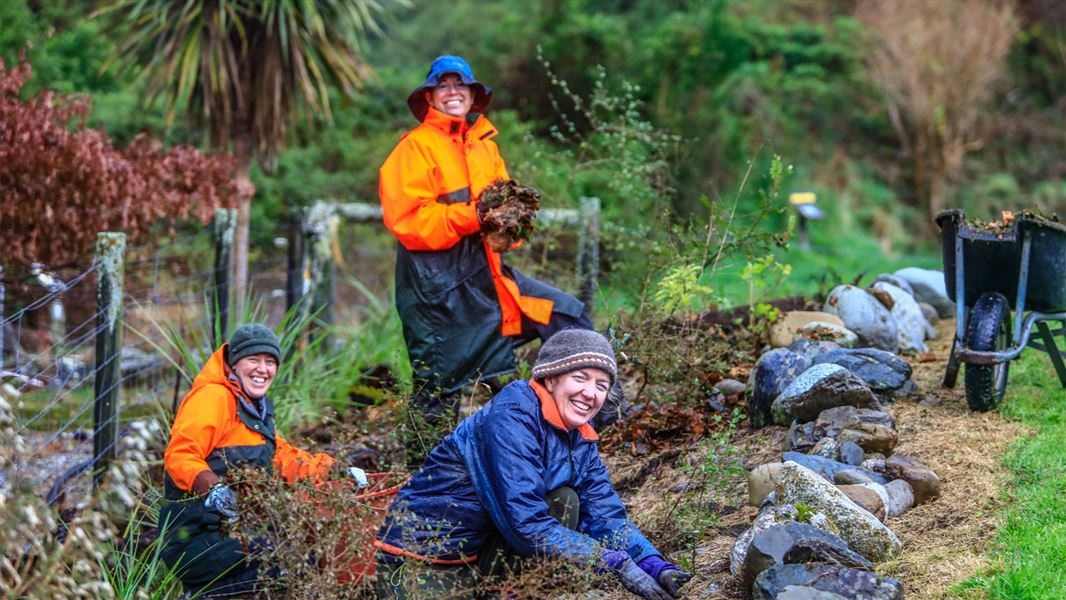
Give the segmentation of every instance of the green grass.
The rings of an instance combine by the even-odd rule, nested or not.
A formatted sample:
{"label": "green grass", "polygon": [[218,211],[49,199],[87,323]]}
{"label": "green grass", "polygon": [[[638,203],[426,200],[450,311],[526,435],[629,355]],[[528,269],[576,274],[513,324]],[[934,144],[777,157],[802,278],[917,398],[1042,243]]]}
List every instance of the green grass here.
{"label": "green grass", "polygon": [[[919,254],[898,253],[890,256],[883,253],[876,239],[859,229],[842,234],[837,232],[838,240],[829,239],[833,232],[825,232],[813,237],[810,250],[802,250],[794,240],[789,249],[775,252],[776,262],[791,265],[791,274],[769,292],[755,290],[756,300],[801,295],[808,297],[827,293],[836,285],[852,282],[862,274],[860,285],[870,285],[880,273],[890,273],[905,267],[919,267],[939,270],[943,266],[935,248],[922,248]],[[745,265],[739,262],[726,263],[716,274],[715,279],[724,296],[735,305],[748,304],[748,284],[739,276]]]}
{"label": "green grass", "polygon": [[1066,425],[1066,393],[1060,385],[1048,356],[1030,349],[1011,365],[1006,396],[1000,412],[1007,418],[1016,420],[1037,430],[1036,435],[1016,441],[1004,459],[1014,478],[1008,493],[1010,500],[1005,522],[997,533],[993,568],[990,572],[963,582],[960,589],[985,589],[989,598],[1010,600],[1066,598]]}

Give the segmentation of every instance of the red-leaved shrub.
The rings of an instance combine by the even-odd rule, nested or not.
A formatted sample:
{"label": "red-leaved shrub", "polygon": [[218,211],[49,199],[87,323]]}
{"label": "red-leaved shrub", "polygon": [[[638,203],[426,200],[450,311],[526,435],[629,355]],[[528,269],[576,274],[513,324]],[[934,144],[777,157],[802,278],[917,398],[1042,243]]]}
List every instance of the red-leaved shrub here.
{"label": "red-leaved shrub", "polygon": [[24,61],[10,70],[0,60],[0,241],[0,260],[7,269],[39,261],[53,267],[88,263],[98,231],[124,231],[130,246],[144,242],[150,234],[179,220],[193,219],[206,223],[218,207],[232,206],[235,196],[235,164],[231,156],[207,155],[190,146],[178,146],[167,149],[144,133],[138,136],[125,148],[117,148],[106,133],[84,126],[90,103],[85,96],[65,96],[46,91],[24,101],[19,92],[31,75],[31,66]]}

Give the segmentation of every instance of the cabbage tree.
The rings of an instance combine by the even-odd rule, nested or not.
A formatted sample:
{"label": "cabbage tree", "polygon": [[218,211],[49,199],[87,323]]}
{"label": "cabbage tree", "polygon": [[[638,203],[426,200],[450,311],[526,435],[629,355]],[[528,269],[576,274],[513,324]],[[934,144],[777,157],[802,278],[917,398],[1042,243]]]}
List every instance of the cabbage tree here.
{"label": "cabbage tree", "polygon": [[249,177],[253,159],[268,165],[285,143],[289,126],[299,112],[318,118],[330,119],[329,89],[338,88],[350,97],[372,73],[363,55],[367,35],[380,32],[378,21],[385,11],[380,0],[112,0],[99,12],[110,20],[119,36],[116,60],[123,68],[133,70],[146,86],[146,103],[163,96],[169,125],[181,111],[206,130],[213,149],[233,152],[237,162],[237,187],[240,200],[234,254],[234,278],[238,299],[242,298],[247,278],[250,203],[255,189]]}

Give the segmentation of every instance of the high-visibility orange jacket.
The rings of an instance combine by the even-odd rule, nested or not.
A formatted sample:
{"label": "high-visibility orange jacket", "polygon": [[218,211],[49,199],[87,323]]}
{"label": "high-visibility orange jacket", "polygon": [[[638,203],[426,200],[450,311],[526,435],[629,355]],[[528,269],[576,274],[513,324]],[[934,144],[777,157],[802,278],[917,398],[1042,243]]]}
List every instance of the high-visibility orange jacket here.
{"label": "high-visibility orange jacket", "polygon": [[192,389],[183,399],[172,426],[170,441],[164,456],[165,476],[164,480],[165,498],[159,517],[161,526],[165,524],[164,545],[160,555],[171,568],[180,567],[179,576],[186,586],[199,587],[214,581],[223,574],[231,572],[244,562],[247,552],[237,540],[223,534],[221,518],[217,511],[205,509],[203,496],[191,491],[197,476],[208,470],[221,478],[232,468],[260,468],[276,474],[290,482],[305,478],[318,479],[326,475],[335,460],[325,454],[312,454],[293,447],[279,434],[274,424],[274,406],[266,395],[257,405],[244,398],[240,383],[224,360],[226,344],[211,356],[194,381]]}
{"label": "high-visibility orange jacket", "polygon": [[[476,211],[476,203],[484,189],[496,181],[510,179],[494,138],[498,133],[486,117],[480,115],[471,126],[466,119],[449,116],[431,108],[421,126],[405,134],[381,168],[379,190],[385,224],[408,251],[435,251],[453,248],[463,237],[480,232]],[[483,244],[501,307],[503,335],[514,336],[521,333],[521,314],[539,323],[547,323],[551,316],[552,302],[547,299],[521,295],[515,281],[502,272],[500,255]]]}
{"label": "high-visibility orange jacket", "polygon": [[273,405],[267,396],[262,399],[263,408],[261,418],[250,412],[240,399],[243,393],[238,380],[224,360],[225,344],[213,354],[194,381],[192,389],[183,399],[174,421],[164,459],[166,474],[182,492],[191,492],[193,481],[203,470],[210,470],[222,478],[233,464],[269,467],[290,483],[303,478],[313,478],[325,475],[335,461],[327,454],[312,454],[291,446],[274,428]]}
{"label": "high-visibility orange jacket", "polygon": [[380,169],[379,193],[385,226],[399,239],[396,273],[396,300],[416,377],[438,383],[443,389],[453,389],[475,376],[488,377],[513,370],[511,354],[516,341],[503,338],[523,335],[523,317],[537,323],[548,324],[554,310],[581,316],[584,307],[576,299],[525,276],[501,262],[501,257],[482,240],[475,206],[483,190],[496,181],[510,178],[494,140],[498,130],[481,114],[473,122],[430,109],[422,124],[405,134]]}

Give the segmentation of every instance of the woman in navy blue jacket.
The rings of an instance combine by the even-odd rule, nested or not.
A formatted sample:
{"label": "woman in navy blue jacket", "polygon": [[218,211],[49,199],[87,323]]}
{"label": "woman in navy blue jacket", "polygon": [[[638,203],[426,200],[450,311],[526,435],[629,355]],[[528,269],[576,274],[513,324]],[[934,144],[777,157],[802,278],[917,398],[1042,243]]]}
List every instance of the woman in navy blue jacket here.
{"label": "woman in navy blue jacket", "polygon": [[[627,589],[648,600],[672,600],[690,576],[667,561],[630,521],[598,453],[597,434],[588,423],[602,407],[618,372],[611,344],[596,331],[569,329],[556,334],[542,346],[530,380],[510,383],[477,413],[467,418],[431,452],[422,468],[398,494],[378,535],[378,592],[384,597],[431,597],[435,593],[455,597],[467,590],[472,597],[477,578],[501,574],[504,562],[513,570],[524,556],[558,557],[616,575]],[[405,562],[415,560],[430,569],[413,583],[403,576]]]}

